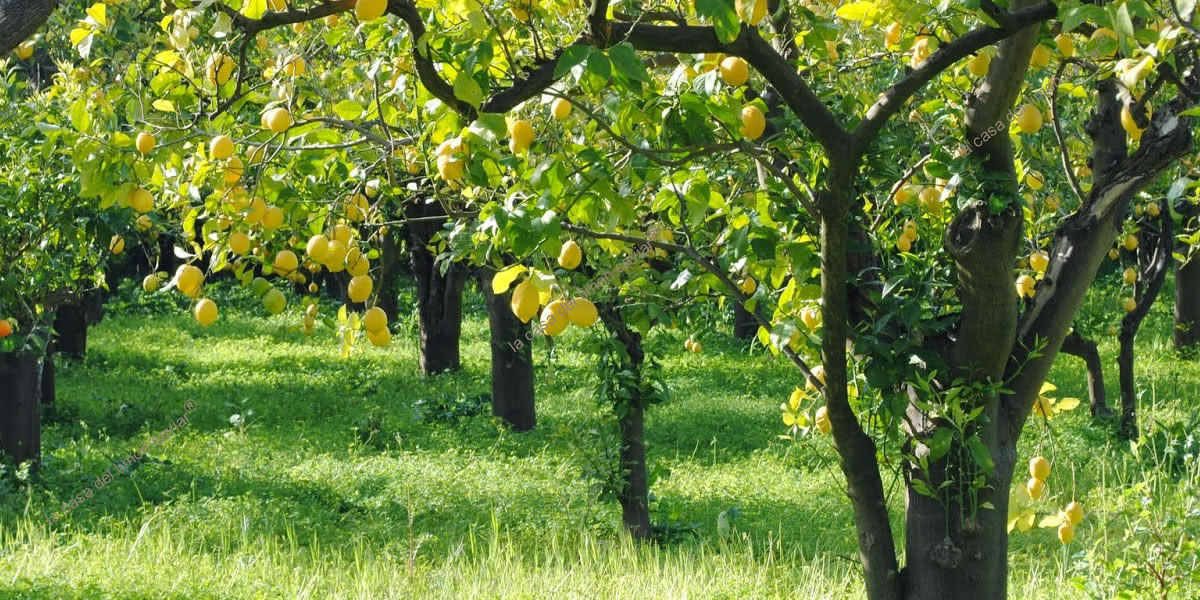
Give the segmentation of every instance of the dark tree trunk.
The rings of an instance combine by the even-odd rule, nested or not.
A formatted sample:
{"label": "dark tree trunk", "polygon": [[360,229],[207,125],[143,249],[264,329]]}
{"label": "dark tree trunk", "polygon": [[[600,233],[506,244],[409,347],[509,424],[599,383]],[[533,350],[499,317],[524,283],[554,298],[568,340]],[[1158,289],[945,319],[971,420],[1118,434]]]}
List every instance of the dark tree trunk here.
{"label": "dark tree trunk", "polygon": [[[1138,434],[1134,364],[1134,347],[1138,330],[1158,296],[1165,282],[1170,255],[1173,248],[1172,219],[1168,211],[1163,211],[1160,218],[1158,235],[1142,241],[1137,250],[1137,258],[1139,278],[1135,286],[1136,307],[1123,318],[1119,338],[1120,348],[1118,358],[1121,398],[1120,436],[1126,439],[1136,439]],[[1141,230],[1148,231],[1150,223],[1145,221]]]}
{"label": "dark tree trunk", "polygon": [[386,312],[390,318],[398,317],[399,307],[398,303],[399,285],[399,265],[401,264],[400,249],[396,242],[394,230],[381,237],[381,255],[379,275],[379,292],[376,298],[376,305]]}
{"label": "dark tree trunk", "polygon": [[[1186,248],[1179,248],[1180,252],[1189,257],[1187,262],[1175,262],[1175,282],[1174,345],[1178,351],[1194,353],[1200,352],[1200,250]],[[1185,202],[1181,203],[1180,210],[1183,216],[1183,231],[1193,231],[1200,226],[1200,205]]]}
{"label": "dark tree trunk", "polygon": [[[462,291],[469,272],[457,263],[449,264],[444,273],[436,260],[437,255],[429,246],[446,221],[440,219],[412,221],[406,225],[407,243],[411,263],[417,286],[417,302],[420,337],[419,363],[422,374],[428,375],[457,370],[461,367],[459,347],[462,315]],[[438,204],[417,203],[405,210],[406,218],[416,218],[443,216],[444,212]]]}
{"label": "dark tree trunk", "polygon": [[1060,352],[1073,355],[1085,361],[1091,414],[1096,417],[1107,417],[1112,415],[1112,411],[1107,404],[1102,364],[1096,343],[1082,336],[1076,332],[1072,332],[1065,338]]}
{"label": "dark tree trunk", "polygon": [[0,453],[19,463],[32,459],[35,468],[40,459],[40,411],[39,402],[41,395],[42,359],[33,355],[0,353]]}
{"label": "dark tree trunk", "polygon": [[52,353],[48,352],[43,360],[41,375],[41,404],[48,409],[54,406],[56,397],[55,366],[54,358]]}
{"label": "dark tree trunk", "polygon": [[512,313],[510,306],[511,291],[499,295],[491,293],[491,284],[494,272],[486,267],[478,270],[482,294],[485,299],[490,328],[491,368],[491,399],[493,415],[500,418],[516,431],[530,431],[536,426],[535,394],[533,376],[532,347],[529,324],[523,323]]}
{"label": "dark tree trunk", "polygon": [[0,0],[0,55],[6,55],[18,45],[37,31],[40,26],[46,21],[57,5],[56,0]]}
{"label": "dark tree trunk", "polygon": [[[649,482],[644,431],[645,423],[645,401],[640,394],[634,393],[625,404],[627,408],[624,412],[617,410],[618,424],[621,446],[619,456],[621,469],[625,474],[624,486],[618,495],[618,501],[622,508],[622,520],[627,530],[635,539],[648,539],[652,534],[652,529],[649,510]],[[600,315],[607,329],[614,334],[624,347],[629,357],[628,367],[640,378],[645,358],[641,336],[628,328],[619,312],[610,305],[600,305]]]}
{"label": "dark tree trunk", "polygon": [[757,332],[759,325],[750,313],[744,308],[740,302],[734,302],[734,338],[741,340],[749,340],[754,338]]}
{"label": "dark tree trunk", "polygon": [[86,353],[88,321],[82,304],[68,304],[57,307],[54,324],[54,338],[53,345],[56,352],[78,359],[82,359]]}

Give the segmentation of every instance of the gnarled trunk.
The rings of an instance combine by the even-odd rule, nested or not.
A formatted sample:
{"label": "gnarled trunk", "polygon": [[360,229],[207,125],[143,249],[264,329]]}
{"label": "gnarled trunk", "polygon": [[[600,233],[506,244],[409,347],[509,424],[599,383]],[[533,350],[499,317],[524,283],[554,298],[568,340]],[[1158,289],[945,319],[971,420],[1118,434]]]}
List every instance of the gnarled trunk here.
{"label": "gnarled trunk", "polygon": [[522,323],[512,312],[510,306],[511,291],[501,294],[491,294],[491,284],[494,273],[490,268],[479,268],[479,277],[489,319],[491,358],[491,399],[493,415],[500,418],[516,431],[530,431],[536,426],[535,393],[533,380],[532,339],[530,324]]}
{"label": "gnarled trunk", "polygon": [[34,468],[40,460],[40,407],[42,368],[42,358],[29,354],[0,353],[0,452],[19,463],[29,460],[34,461]]}
{"label": "gnarled trunk", "polygon": [[[1137,439],[1137,402],[1134,377],[1134,349],[1136,337],[1141,325],[1159,294],[1165,282],[1169,256],[1173,248],[1172,219],[1168,212],[1161,213],[1158,235],[1141,241],[1137,251],[1137,259],[1139,278],[1135,286],[1136,307],[1124,317],[1118,338],[1120,345],[1118,359],[1121,399],[1120,435],[1127,439]],[[1148,222],[1143,222],[1144,230]]]}
{"label": "gnarled trunk", "polygon": [[1060,352],[1072,355],[1084,360],[1086,366],[1090,408],[1092,416],[1101,417],[1111,416],[1112,411],[1107,404],[1102,364],[1096,343],[1082,336],[1077,332],[1072,332],[1065,338]]}
{"label": "gnarled trunk", "polygon": [[[447,264],[444,271],[436,262],[436,254],[428,246],[445,221],[441,219],[412,221],[406,225],[408,250],[417,286],[417,303],[420,334],[419,364],[422,374],[431,375],[449,371],[457,371],[460,367],[460,353],[459,349],[462,313],[462,292],[467,276],[467,270],[457,263]],[[439,205],[418,203],[405,212],[408,218],[417,218],[444,215]]]}

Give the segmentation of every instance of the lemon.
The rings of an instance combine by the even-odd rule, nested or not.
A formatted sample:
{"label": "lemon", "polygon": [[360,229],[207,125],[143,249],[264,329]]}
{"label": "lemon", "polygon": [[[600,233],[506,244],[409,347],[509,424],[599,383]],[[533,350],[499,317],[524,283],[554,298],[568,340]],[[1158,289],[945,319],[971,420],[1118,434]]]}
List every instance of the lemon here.
{"label": "lemon", "polygon": [[[377,332],[387,328],[388,317],[385,311],[378,307],[372,307],[365,312],[363,319],[365,329],[369,332]],[[310,305],[311,308],[315,308],[315,305]]]}
{"label": "lemon", "polygon": [[742,126],[740,131],[742,135],[748,139],[753,140],[757,139],[764,133],[766,124],[764,115],[757,106],[750,105],[743,108],[741,112],[741,116]]}
{"label": "lemon", "polygon": [[754,278],[748,276],[739,283],[739,290],[746,295],[752,295],[757,288],[757,283]]}
{"label": "lemon", "polygon": [[366,196],[362,194],[354,194],[345,204],[345,213],[347,218],[352,221],[361,221],[365,219],[369,210],[369,202]]}
{"label": "lemon", "polygon": [[749,70],[748,65],[744,59],[734,56],[730,56],[722,60],[719,65],[719,70],[722,80],[728,85],[735,87],[745,84],[749,77]]}
{"label": "lemon", "polygon": [[694,341],[690,339],[686,340],[685,341],[685,349],[689,352],[693,352],[693,347]]}
{"label": "lemon", "polygon": [[535,137],[535,133],[531,124],[526,120],[518,120],[513,122],[510,131],[511,138],[510,143],[510,150],[515,154],[521,154],[527,151]]}
{"label": "lemon", "polygon": [[358,247],[353,247],[348,251],[344,260],[346,271],[353,276],[365,275],[369,271],[370,265],[369,259],[364,255]]}
{"label": "lemon", "polygon": [[[826,381],[826,375],[823,366],[817,365],[810,370],[812,374],[820,383],[824,384]],[[816,391],[816,386],[813,384],[811,379],[806,378],[806,389]]]}
{"label": "lemon", "polygon": [[1069,523],[1073,525],[1077,525],[1081,523],[1084,517],[1084,511],[1082,505],[1075,501],[1071,501],[1067,506],[1064,512]]}
{"label": "lemon", "polygon": [[589,300],[585,298],[574,298],[568,305],[568,317],[570,322],[578,326],[587,327],[593,325],[598,319],[598,312],[596,306]]}
{"label": "lemon", "polygon": [[348,245],[353,235],[353,230],[348,226],[338,223],[340,224],[335,225],[332,231],[330,238],[331,240],[340,242]]}
{"label": "lemon", "polygon": [[1108,256],[1109,255],[1110,260],[1117,260],[1119,257],[1119,251],[1115,248],[1110,249]]}
{"label": "lemon", "polygon": [[1026,174],[1025,181],[1026,184],[1035,191],[1042,189],[1044,186],[1044,177],[1039,171],[1030,171]]}
{"label": "lemon", "polygon": [[262,277],[255,277],[250,284],[250,288],[253,294],[261,298],[270,291],[271,285],[269,281]]}
{"label": "lemon", "polygon": [[229,158],[234,153],[234,144],[231,138],[226,135],[220,135],[215,137],[210,141],[209,150],[211,158],[218,160],[223,160]]}
{"label": "lemon", "polygon": [[386,328],[373,332],[368,331],[367,336],[368,339],[371,344],[377,347],[385,347],[390,344],[391,338],[390,331]]}
{"label": "lemon", "polygon": [[1157,202],[1151,202],[1146,205],[1146,211],[1149,216],[1154,217],[1158,217],[1161,213],[1161,209]]}
{"label": "lemon", "polygon": [[1043,273],[1045,272],[1049,262],[1049,254],[1045,251],[1037,251],[1030,255],[1029,260],[1029,264],[1036,272]]}
{"label": "lemon", "polygon": [[358,0],[354,6],[355,16],[361,21],[370,21],[383,16],[387,8],[387,0]]}
{"label": "lemon", "polygon": [[144,155],[150,153],[155,146],[156,139],[152,134],[145,132],[139,132],[136,137],[135,142],[135,146],[138,152]]}
{"label": "lemon", "polygon": [[580,247],[574,240],[568,240],[562,247],[558,259],[558,263],[563,269],[572,270],[579,266],[582,259],[582,252]]}
{"label": "lemon", "polygon": [[913,188],[908,185],[902,185],[896,192],[893,198],[894,202],[898,206],[905,204],[914,196]]}
{"label": "lemon", "polygon": [[160,286],[160,280],[157,274],[152,273],[144,278],[142,282],[142,287],[145,292],[151,293],[157,291]]}
{"label": "lemon", "polygon": [[1045,491],[1046,485],[1044,480],[1034,477],[1027,480],[1026,488],[1031,498],[1034,500],[1040,499]]}
{"label": "lemon", "polygon": [[832,426],[828,414],[827,406],[822,406],[817,409],[815,416],[815,422],[819,431],[823,434],[830,434]]}
{"label": "lemon", "polygon": [[902,28],[901,24],[897,22],[894,22],[885,29],[885,44],[888,46],[894,46],[899,44],[902,36]]}
{"label": "lemon", "polygon": [[370,295],[373,288],[373,281],[369,276],[363,275],[359,275],[351,278],[347,288],[347,295],[351,302],[365,302]]}
{"label": "lemon", "polygon": [[1075,44],[1073,39],[1069,34],[1063,33],[1055,37],[1054,40],[1061,55],[1066,58],[1070,58],[1074,56],[1075,52]]}
{"label": "lemon", "polygon": [[318,234],[310,237],[306,246],[306,252],[309,258],[314,261],[322,264],[329,251],[329,240],[323,235]]}
{"label": "lemon", "polygon": [[244,220],[247,224],[256,224],[261,222],[265,216],[268,207],[265,200],[260,197],[256,197],[251,200],[249,205],[247,214],[245,215]]}
{"label": "lemon", "polygon": [[153,224],[151,220],[148,216],[143,214],[138,217],[135,221],[135,226],[139,231],[143,232],[147,231],[151,228]]}
{"label": "lemon", "polygon": [[263,295],[262,300],[264,307],[270,315],[280,314],[286,308],[287,300],[281,291],[272,287]]}
{"label": "lemon", "polygon": [[176,287],[186,296],[195,298],[199,295],[204,279],[203,272],[197,267],[190,265],[181,265],[176,272]]}
{"label": "lemon", "polygon": [[1123,273],[1123,280],[1126,285],[1132,285],[1137,282],[1138,276],[1137,271],[1131,267],[1125,269]]}
{"label": "lemon", "polygon": [[1130,297],[1123,300],[1123,309],[1127,312],[1133,312],[1137,307],[1137,302],[1134,298]]}
{"label": "lemon", "polygon": [[273,231],[281,227],[284,221],[285,217],[284,211],[280,207],[270,206],[264,212],[261,221],[264,230],[269,231]]}
{"label": "lemon", "polygon": [[125,247],[125,243],[123,239],[120,235],[115,235],[111,237],[109,248],[112,254],[117,255],[121,254]]}
{"label": "lemon", "polygon": [[1029,65],[1035,69],[1040,69],[1045,67],[1049,64],[1051,57],[1049,49],[1039,43],[1035,47],[1032,53]]}
{"label": "lemon", "polygon": [[[1139,141],[1144,131],[1136,122],[1128,105],[1123,105],[1120,118],[1122,126],[1133,141]],[[1147,121],[1151,118],[1152,112],[1149,103],[1143,105],[1145,117]]]}
{"label": "lemon", "polygon": [[697,340],[698,341],[693,341],[691,349],[693,353],[697,353],[698,354],[703,352],[703,346],[701,342]]}
{"label": "lemon", "polygon": [[1020,275],[1016,282],[1016,290],[1019,297],[1031,297],[1035,294],[1036,284],[1035,280],[1030,275]]}
{"label": "lemon", "polygon": [[1036,456],[1030,459],[1029,466],[1030,477],[1045,481],[1051,473],[1051,466],[1048,460],[1042,456]]}
{"label": "lemon", "polygon": [[906,236],[901,236],[898,240],[896,244],[897,249],[901,252],[906,253],[911,250],[912,241]]}
{"label": "lemon", "polygon": [[32,56],[34,51],[34,40],[28,40],[18,45],[14,52],[19,60],[26,60]]}
{"label": "lemon", "polygon": [[250,250],[250,239],[244,232],[234,232],[230,234],[228,242],[229,247],[231,252],[236,255],[241,256],[245,255]]}
{"label": "lemon", "polygon": [[234,66],[234,62],[231,57],[218,53],[211,56],[207,64],[206,69],[207,78],[210,83],[216,86],[222,86],[228,81],[232,73]]}
{"label": "lemon", "polygon": [[1057,531],[1057,536],[1061,543],[1068,544],[1073,541],[1075,533],[1074,525],[1069,522],[1061,523]]}
{"label": "lemon", "polygon": [[1036,133],[1041,127],[1043,118],[1042,113],[1037,107],[1032,104],[1027,103],[1022,106],[1017,115],[1017,119],[1018,125],[1021,131],[1028,134]]}
{"label": "lemon", "polygon": [[224,174],[224,181],[227,185],[235,183],[240,179],[244,171],[243,163],[237,156],[233,156],[228,159]]}
{"label": "lemon", "polygon": [[335,240],[328,243],[324,261],[322,263],[332,272],[336,273],[344,270],[344,260],[347,254],[348,250],[345,244],[339,241]]}
{"label": "lemon", "polygon": [[277,274],[282,275],[288,275],[297,270],[298,266],[298,259],[295,253],[290,250],[283,250],[276,254],[273,263],[273,267]]}
{"label": "lemon", "polygon": [[218,309],[216,303],[210,299],[206,298],[201,300],[194,306],[194,315],[197,322],[202,326],[206,327],[214,323],[218,317]]}
{"label": "lemon", "polygon": [[153,209],[153,197],[149,191],[141,187],[137,187],[129,193],[129,205],[136,211],[140,213],[146,213]]}
{"label": "lemon", "polygon": [[301,77],[305,75],[307,67],[306,63],[302,57],[298,56],[293,56],[285,63],[283,68],[286,75],[292,77]]}
{"label": "lemon", "polygon": [[558,121],[562,121],[568,118],[573,108],[568,100],[561,98],[556,98],[551,104],[551,113],[553,118]]}
{"label": "lemon", "polygon": [[263,124],[266,128],[275,133],[281,133],[287,130],[292,124],[292,118],[290,112],[285,108],[281,107],[277,107],[266,111],[263,115]]}
{"label": "lemon", "polygon": [[744,22],[752,26],[757,26],[767,14],[767,0],[735,0],[735,10]]}
{"label": "lemon", "polygon": [[523,323],[527,323],[537,312],[539,301],[539,295],[536,287],[531,280],[527,279],[516,286],[513,292],[510,304],[514,315]]}
{"label": "lemon", "polygon": [[968,70],[973,77],[983,77],[988,73],[991,59],[990,55],[981,52],[975,55],[972,59],[968,61],[967,66]]}
{"label": "lemon", "polygon": [[823,319],[821,311],[814,307],[804,309],[801,313],[801,320],[808,329],[813,333],[821,324]]}
{"label": "lemon", "polygon": [[542,329],[545,334],[552,337],[560,334],[567,328],[569,321],[567,314],[567,303],[561,300],[557,300],[548,304],[544,309],[541,316],[540,323]]}
{"label": "lemon", "polygon": [[1123,246],[1126,250],[1131,251],[1136,250],[1139,244],[1137,236],[1133,234],[1128,234],[1123,240]]}

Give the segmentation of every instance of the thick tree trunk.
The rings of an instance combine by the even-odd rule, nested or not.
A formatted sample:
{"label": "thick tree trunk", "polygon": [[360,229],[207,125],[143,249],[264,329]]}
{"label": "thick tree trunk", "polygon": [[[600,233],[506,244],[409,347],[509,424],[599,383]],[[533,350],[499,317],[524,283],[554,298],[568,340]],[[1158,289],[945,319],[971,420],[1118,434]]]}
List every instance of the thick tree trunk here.
{"label": "thick tree trunk", "polygon": [[[1184,248],[1178,250],[1190,259],[1186,262],[1175,261],[1175,283],[1174,344],[1176,349],[1182,352],[1200,353],[1200,250]],[[1179,206],[1183,217],[1183,231],[1192,231],[1200,226],[1200,206],[1185,201]]]}
{"label": "thick tree trunk", "polygon": [[54,407],[56,396],[56,384],[55,365],[53,353],[48,352],[43,360],[41,372],[41,404],[48,409]]}
{"label": "thick tree trunk", "polygon": [[68,304],[57,307],[54,324],[54,339],[53,344],[56,352],[78,359],[82,359],[86,353],[88,324],[82,304]]}
{"label": "thick tree trunk", "polygon": [[[431,375],[449,371],[457,371],[460,367],[460,354],[459,349],[462,313],[462,293],[468,272],[458,263],[450,263],[444,274],[436,261],[436,254],[428,248],[436,233],[440,231],[444,221],[438,220],[414,221],[406,225],[409,254],[418,290],[417,303],[420,334],[419,364],[423,375]],[[418,204],[406,213],[409,218],[443,215],[438,204]]]}
{"label": "thick tree trunk", "polygon": [[754,338],[757,332],[759,326],[751,314],[738,302],[734,302],[734,323],[733,330],[735,338],[741,340],[749,340]]}
{"label": "thick tree trunk", "polygon": [[6,55],[18,45],[29,37],[46,21],[57,5],[56,0],[0,0],[0,55]]}
{"label": "thick tree trunk", "polygon": [[1112,412],[1107,403],[1102,364],[1096,343],[1082,336],[1076,332],[1071,332],[1064,340],[1061,351],[1075,356],[1083,360],[1086,366],[1090,408],[1092,416],[1099,417],[1111,416]]}
{"label": "thick tree trunk", "polygon": [[493,415],[500,418],[516,431],[530,431],[536,426],[535,394],[533,378],[532,339],[530,324],[522,323],[510,310],[511,291],[500,295],[491,293],[491,284],[494,274],[491,268],[479,268],[481,292],[484,297],[489,319],[491,355],[491,399]]}
{"label": "thick tree trunk", "polygon": [[34,461],[34,468],[40,460],[40,406],[42,370],[42,358],[27,354],[10,354],[0,353],[0,453],[19,463],[29,460]]}
{"label": "thick tree trunk", "polygon": [[[649,506],[649,482],[644,432],[645,399],[635,391],[625,402],[624,412],[617,410],[621,446],[619,454],[620,466],[625,475],[624,485],[618,495],[618,501],[622,508],[622,520],[628,532],[636,539],[648,539],[652,534]],[[645,357],[641,336],[628,328],[619,312],[610,305],[601,305],[600,309],[601,315],[607,329],[614,334],[624,347],[629,357],[629,367],[640,380]]]}

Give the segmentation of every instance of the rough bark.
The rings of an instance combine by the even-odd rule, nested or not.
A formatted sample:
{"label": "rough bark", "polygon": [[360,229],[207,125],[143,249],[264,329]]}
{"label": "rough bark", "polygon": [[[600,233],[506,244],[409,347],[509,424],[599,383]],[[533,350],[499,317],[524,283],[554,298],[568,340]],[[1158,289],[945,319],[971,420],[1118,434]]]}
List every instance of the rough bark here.
{"label": "rough bark", "polygon": [[1106,417],[1112,415],[1112,410],[1108,407],[1103,372],[1103,367],[1096,342],[1085,338],[1077,332],[1071,332],[1064,340],[1061,352],[1075,356],[1083,360],[1086,364],[1090,411],[1094,417]]}
{"label": "rough bark", "polygon": [[40,407],[42,358],[31,354],[0,353],[0,416],[0,453],[20,464],[28,460],[34,461],[34,469],[40,460]]}
{"label": "rough bark", "polygon": [[29,37],[46,21],[57,6],[57,2],[53,0],[0,0],[0,54],[7,54],[18,45]]}
{"label": "rough bark", "polygon": [[491,357],[491,394],[492,414],[506,422],[515,431],[530,431],[536,426],[535,392],[533,379],[532,340],[530,324],[522,323],[512,312],[510,306],[511,291],[499,295],[491,293],[492,269],[484,267],[478,270],[489,321]]}
{"label": "rough bark", "polygon": [[[649,482],[644,432],[645,416],[645,401],[639,394],[635,393],[626,401],[626,409],[623,415],[618,410],[618,424],[621,446],[619,456],[621,469],[625,474],[624,484],[618,495],[618,501],[622,508],[622,520],[628,532],[636,539],[648,539],[652,533],[649,509]],[[630,358],[628,367],[639,376],[645,359],[641,336],[628,328],[618,311],[609,306],[601,306],[600,313],[606,327],[623,345]]]}
{"label": "rough bark", "polygon": [[[417,285],[417,302],[420,337],[419,363],[422,374],[431,375],[449,371],[457,371],[460,367],[460,353],[459,348],[462,313],[462,291],[468,275],[466,269],[456,263],[447,264],[444,272],[436,260],[437,255],[429,246],[445,221],[437,220],[409,222],[405,227],[410,260]],[[419,203],[406,210],[407,217],[424,217],[444,214],[439,205]]]}
{"label": "rough bark", "polygon": [[396,242],[394,230],[380,236],[380,268],[378,276],[380,289],[376,297],[376,305],[386,312],[390,318],[398,317],[399,309],[398,301],[400,276],[399,269],[401,262],[400,247]]}
{"label": "rough bark", "polygon": [[56,381],[54,355],[48,351],[43,360],[41,375],[41,402],[44,407],[51,408],[54,406],[56,398]]}
{"label": "rough bark", "polygon": [[53,346],[55,351],[73,358],[82,359],[86,353],[88,321],[82,304],[66,304],[58,307],[56,311],[53,327],[54,331]]}
{"label": "rough bark", "polygon": [[1118,360],[1121,397],[1121,416],[1119,432],[1124,439],[1136,439],[1138,430],[1137,421],[1137,403],[1134,364],[1134,355],[1136,335],[1163,287],[1170,262],[1169,257],[1173,248],[1172,219],[1168,211],[1164,211],[1161,215],[1157,237],[1145,236],[1137,251],[1139,278],[1135,286],[1136,308],[1124,316],[1118,338],[1120,346]]}
{"label": "rough bark", "polygon": [[758,325],[751,314],[739,303],[734,302],[734,323],[733,330],[735,338],[741,340],[749,340],[754,338],[758,329]]}
{"label": "rough bark", "polygon": [[[1175,261],[1175,271],[1174,344],[1176,349],[1182,352],[1193,353],[1200,352],[1200,249],[1184,247],[1177,250],[1189,259],[1185,262]],[[1185,201],[1179,206],[1183,219],[1183,231],[1193,231],[1200,227],[1200,205],[1190,203]]]}

